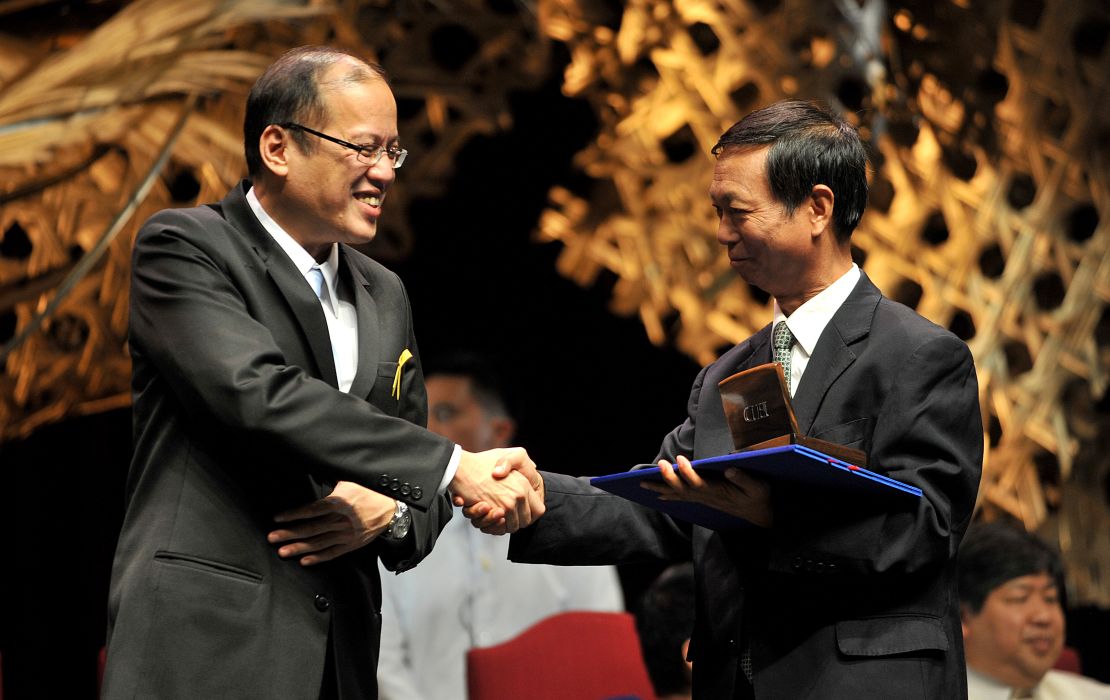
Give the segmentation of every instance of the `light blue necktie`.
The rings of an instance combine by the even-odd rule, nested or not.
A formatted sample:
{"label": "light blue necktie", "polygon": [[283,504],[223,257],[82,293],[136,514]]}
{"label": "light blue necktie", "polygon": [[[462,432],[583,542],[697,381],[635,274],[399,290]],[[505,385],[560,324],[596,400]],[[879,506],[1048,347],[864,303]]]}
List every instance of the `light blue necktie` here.
{"label": "light blue necktie", "polygon": [[323,273],[319,266],[315,265],[309,270],[306,278],[309,282],[317,296],[328,310],[332,310],[329,291],[326,285]]}
{"label": "light blue necktie", "polygon": [[323,299],[326,292],[326,286],[324,277],[322,271],[319,267],[314,265],[308,272],[307,278],[318,298]]}

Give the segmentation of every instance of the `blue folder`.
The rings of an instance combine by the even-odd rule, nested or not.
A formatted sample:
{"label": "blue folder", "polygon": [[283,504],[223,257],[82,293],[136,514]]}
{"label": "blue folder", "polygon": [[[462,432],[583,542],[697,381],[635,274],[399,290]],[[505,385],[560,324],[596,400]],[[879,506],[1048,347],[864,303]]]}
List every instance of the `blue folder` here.
{"label": "blue folder", "polygon": [[[841,498],[849,496],[890,501],[891,507],[905,507],[922,496],[922,490],[878,473],[852,465],[813,449],[796,444],[775,447],[695,460],[691,464],[704,479],[720,479],[727,468],[734,467],[769,480],[778,487],[793,487],[827,492]],[[678,501],[661,501],[657,494],[641,487],[643,481],[663,482],[659,467],[645,465],[629,471],[591,478],[593,486],[683,520],[714,529],[733,529],[747,525],[746,521],[701,504]]]}

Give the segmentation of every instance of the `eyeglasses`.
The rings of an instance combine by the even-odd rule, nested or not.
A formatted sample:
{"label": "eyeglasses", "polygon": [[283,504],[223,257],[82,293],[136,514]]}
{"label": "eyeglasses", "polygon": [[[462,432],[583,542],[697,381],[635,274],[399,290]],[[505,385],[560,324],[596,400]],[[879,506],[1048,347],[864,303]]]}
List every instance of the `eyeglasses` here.
{"label": "eyeglasses", "polygon": [[384,155],[388,155],[391,161],[393,169],[398,169],[402,167],[408,152],[406,149],[398,147],[387,147],[383,145],[360,145],[348,142],[312,129],[296,123],[289,122],[278,125],[287,129],[296,129],[326,140],[355,151],[360,162],[368,166],[372,166],[378,163]]}

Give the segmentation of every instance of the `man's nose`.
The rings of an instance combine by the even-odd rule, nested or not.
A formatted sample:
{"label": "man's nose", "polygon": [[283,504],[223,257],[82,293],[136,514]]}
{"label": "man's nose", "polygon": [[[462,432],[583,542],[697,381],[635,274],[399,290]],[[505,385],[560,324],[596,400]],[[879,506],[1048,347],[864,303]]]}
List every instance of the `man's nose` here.
{"label": "man's nose", "polygon": [[739,239],[739,233],[729,223],[724,216],[719,221],[716,233],[716,238],[719,244],[726,246],[736,243]]}
{"label": "man's nose", "polygon": [[396,178],[396,171],[393,167],[393,161],[388,155],[384,154],[375,164],[367,167],[366,174],[367,179],[379,184],[384,188],[388,187]]}
{"label": "man's nose", "polygon": [[1035,601],[1032,605],[1031,618],[1035,623],[1046,625],[1051,624],[1055,616],[1060,613],[1059,603],[1047,601]]}

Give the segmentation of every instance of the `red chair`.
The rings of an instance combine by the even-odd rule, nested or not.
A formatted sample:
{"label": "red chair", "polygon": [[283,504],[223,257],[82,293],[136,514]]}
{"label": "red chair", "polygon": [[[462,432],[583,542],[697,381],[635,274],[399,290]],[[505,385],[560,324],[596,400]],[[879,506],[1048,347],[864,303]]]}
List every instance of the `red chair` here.
{"label": "red chair", "polygon": [[1061,654],[1053,667],[1058,670],[1067,671],[1082,675],[1080,659],[1076,649],[1071,647],[1065,646],[1062,650]]}
{"label": "red chair", "polygon": [[495,646],[469,649],[467,656],[469,700],[503,700],[507,698],[528,698],[532,700],[601,700],[609,698],[656,700],[643,660],[633,617],[626,613],[604,612],[566,612],[544,619],[510,640]]}
{"label": "red chair", "polygon": [[98,697],[103,684],[103,679],[106,662],[106,647],[102,646],[99,650],[98,654],[97,669],[97,681]]}

